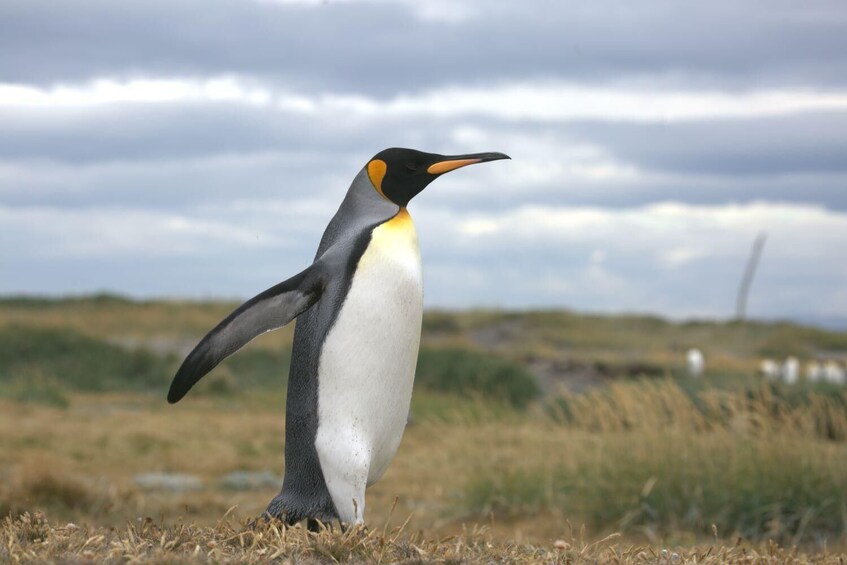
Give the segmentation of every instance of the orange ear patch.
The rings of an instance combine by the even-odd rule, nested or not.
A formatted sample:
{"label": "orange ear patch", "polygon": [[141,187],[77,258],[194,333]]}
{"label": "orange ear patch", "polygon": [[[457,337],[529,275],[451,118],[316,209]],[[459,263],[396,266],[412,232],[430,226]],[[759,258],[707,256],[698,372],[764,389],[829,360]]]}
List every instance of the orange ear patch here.
{"label": "orange ear patch", "polygon": [[383,161],[379,159],[374,159],[368,163],[367,168],[368,175],[371,182],[378,192],[384,197],[386,197],[382,190],[382,182],[387,170],[387,164]]}

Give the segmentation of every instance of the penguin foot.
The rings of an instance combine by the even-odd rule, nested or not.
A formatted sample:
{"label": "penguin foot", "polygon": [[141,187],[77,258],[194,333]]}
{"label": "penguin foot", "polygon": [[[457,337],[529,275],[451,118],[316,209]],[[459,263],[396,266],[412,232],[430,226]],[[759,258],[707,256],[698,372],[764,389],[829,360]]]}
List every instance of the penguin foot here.
{"label": "penguin foot", "polygon": [[325,530],[332,532],[333,530],[333,526],[332,522],[324,522],[320,520],[313,518],[308,518],[306,522],[307,529],[311,532],[318,533]]}
{"label": "penguin foot", "polygon": [[293,516],[291,511],[285,504],[282,493],[279,493],[269,504],[266,509],[257,520],[264,520],[265,522],[273,520],[277,520],[281,521],[287,525],[291,525],[297,521],[296,517]]}
{"label": "penguin foot", "polygon": [[332,522],[339,519],[333,509],[327,505],[312,505],[301,506],[298,500],[284,493],[280,493],[269,503],[266,509],[254,523],[274,521],[278,520],[290,527],[303,520],[307,520],[306,526],[310,531],[317,532],[327,529],[332,530]]}
{"label": "penguin foot", "polygon": [[273,516],[267,511],[266,511],[247,523],[247,527],[252,530],[266,526],[269,523],[273,521],[280,521],[287,526],[293,525],[282,516]]}
{"label": "penguin foot", "polygon": [[255,530],[263,526],[269,522],[269,519],[263,514],[248,522],[246,527],[251,530]]}

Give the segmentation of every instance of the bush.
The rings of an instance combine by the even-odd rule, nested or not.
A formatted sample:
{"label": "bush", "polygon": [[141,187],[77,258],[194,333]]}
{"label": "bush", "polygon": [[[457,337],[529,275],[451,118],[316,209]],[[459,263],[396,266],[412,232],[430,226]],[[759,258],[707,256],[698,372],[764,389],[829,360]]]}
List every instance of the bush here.
{"label": "bush", "polygon": [[59,408],[65,408],[69,406],[69,402],[66,391],[61,382],[55,379],[47,377],[38,369],[18,374],[12,379],[0,383],[0,396],[6,397],[19,402],[24,402],[42,404]]}
{"label": "bush", "polygon": [[422,348],[418,360],[416,379],[417,386],[436,391],[454,393],[469,396],[478,396],[506,402],[516,407],[524,407],[540,394],[540,389],[534,377],[522,367],[491,355],[469,350],[450,348],[444,349]]}
{"label": "bush", "polygon": [[0,329],[0,383],[7,389],[10,383],[29,380],[34,374],[45,380],[58,382],[67,390],[100,391],[112,389],[140,389],[164,387],[168,381],[174,360],[161,358],[146,350],[129,351],[122,348],[68,329],[37,328],[25,326],[10,326]]}
{"label": "bush", "polygon": [[225,360],[208,374],[203,377],[192,390],[192,394],[199,394],[217,396],[227,396],[236,395],[249,388],[263,388],[284,389],[287,382],[291,353],[289,349],[272,350],[249,348],[237,352]]}
{"label": "bush", "polygon": [[238,352],[223,362],[222,367],[228,368],[238,385],[259,386],[280,386],[286,384],[291,357],[290,349],[269,350],[265,349],[249,349]]}
{"label": "bush", "polygon": [[455,315],[449,312],[431,311],[424,314],[422,325],[422,330],[424,334],[449,333],[455,333],[460,332],[461,328]]}

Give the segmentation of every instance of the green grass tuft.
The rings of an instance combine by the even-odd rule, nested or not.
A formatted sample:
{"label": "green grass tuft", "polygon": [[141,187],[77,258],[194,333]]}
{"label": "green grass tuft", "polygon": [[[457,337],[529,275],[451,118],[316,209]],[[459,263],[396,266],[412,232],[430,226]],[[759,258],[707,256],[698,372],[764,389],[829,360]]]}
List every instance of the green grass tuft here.
{"label": "green grass tuft", "polygon": [[583,518],[593,528],[633,533],[647,529],[665,535],[683,530],[708,535],[713,524],[724,534],[740,535],[747,539],[777,539],[785,541],[814,541],[811,536],[843,536],[847,529],[847,455],[841,447],[801,440],[784,441],[780,438],[740,438],[725,432],[696,435],[668,430],[654,433],[643,431],[596,436],[579,434],[565,452],[549,454],[546,461],[514,462],[510,467],[484,466],[467,482],[464,492],[466,509],[483,515],[493,511],[513,517],[554,510],[566,516]]}
{"label": "green grass tuft", "polygon": [[523,367],[499,358],[493,355],[464,349],[450,348],[440,349],[423,347],[420,352],[416,377],[416,386],[430,390],[491,399],[509,403],[513,406],[521,408],[539,396],[540,390],[535,378]]}
{"label": "green grass tuft", "polygon": [[47,377],[37,368],[28,368],[11,379],[0,382],[0,396],[21,402],[42,404],[59,408],[67,408],[70,403],[67,395],[67,391],[61,382],[54,378]]}
{"label": "green grass tuft", "polygon": [[291,350],[287,348],[281,349],[246,349],[237,353],[223,363],[230,370],[241,386],[270,386],[283,388],[287,381],[291,355]]}
{"label": "green grass tuft", "polygon": [[22,383],[31,382],[32,393],[38,395],[37,391],[44,383],[57,382],[66,390],[92,391],[121,390],[132,389],[136,390],[166,386],[174,359],[163,358],[145,350],[128,350],[78,333],[69,329],[48,329],[14,325],[0,328],[0,389],[17,391]]}
{"label": "green grass tuft", "polygon": [[[464,509],[483,515],[492,511],[514,517],[545,511],[582,518],[594,529],[612,528],[624,532],[650,531],[665,535],[688,530],[707,536],[713,523],[723,533],[751,539],[777,539],[794,543],[815,541],[812,536],[838,537],[847,534],[847,417],[845,398],[811,394],[789,400],[784,387],[763,386],[755,390],[704,389],[696,393],[684,391],[672,381],[643,381],[622,383],[582,395],[564,395],[552,414],[555,425],[542,432],[543,454],[510,461],[482,459],[464,487]],[[517,445],[527,453],[531,446]]]}

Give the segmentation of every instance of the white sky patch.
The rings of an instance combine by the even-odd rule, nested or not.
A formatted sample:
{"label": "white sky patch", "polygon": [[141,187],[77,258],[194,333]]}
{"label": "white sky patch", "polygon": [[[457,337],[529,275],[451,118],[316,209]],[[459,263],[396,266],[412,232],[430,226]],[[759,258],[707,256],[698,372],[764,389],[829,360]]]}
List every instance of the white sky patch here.
{"label": "white sky patch", "polygon": [[423,2],[419,0],[402,0],[403,3],[407,4],[418,18],[423,21],[429,21],[455,24],[466,21],[472,18],[475,12],[468,4],[455,1],[443,0],[429,0]]}
{"label": "white sky patch", "polygon": [[847,109],[847,92],[821,92],[810,90],[768,90],[740,93],[713,91],[653,91],[618,88],[582,86],[558,83],[503,85],[491,88],[454,87],[391,100],[384,109],[391,113],[447,117],[474,114],[513,120],[563,121],[588,119],[644,122],[697,120],[721,118],[747,118],[783,115],[814,110]]}
{"label": "white sky patch", "polygon": [[[452,139],[463,152],[473,152],[485,147],[493,147],[514,157],[516,161],[508,167],[487,168],[475,173],[502,187],[525,191],[527,186],[547,185],[554,183],[559,186],[566,184],[573,180],[601,182],[631,180],[642,175],[638,168],[613,157],[605,148],[596,145],[562,138],[559,132],[536,132],[529,134],[513,131],[513,128],[482,128],[475,126],[460,125],[454,129],[451,135]],[[467,191],[488,190],[488,184],[477,178],[467,183]]]}
{"label": "white sky patch", "polygon": [[464,234],[472,236],[480,236],[497,233],[501,231],[503,227],[503,222],[492,219],[474,219],[461,223],[461,230]]}
{"label": "white sky patch", "polygon": [[[123,81],[101,78],[82,85],[57,85],[47,89],[21,84],[0,84],[0,106],[14,107],[65,106],[71,107],[121,103],[156,104],[161,103],[222,102],[233,102],[255,105],[270,105],[273,98],[280,98],[279,94],[248,81],[231,77],[222,77],[206,80],[176,79],[138,79]],[[285,102],[293,108],[308,106],[307,102],[297,97],[288,97]]]}
{"label": "white sky patch", "polygon": [[407,8],[420,20],[450,23],[458,23],[468,20],[475,12],[468,4],[454,0],[427,0],[423,1],[417,0],[253,0],[256,2],[265,4],[296,5],[312,7],[323,7],[333,4],[379,4],[403,6]]}
{"label": "white sky patch", "polygon": [[[847,213],[830,210],[818,206],[763,202],[742,205],[734,204],[707,206],[676,203],[662,203],[634,208],[616,209],[589,207],[523,207],[497,215],[481,215],[457,222],[457,231],[466,238],[485,240],[485,245],[588,245],[596,249],[617,250],[621,253],[639,254],[663,269],[678,269],[702,259],[729,257],[744,257],[754,236],[762,230],[770,235],[769,255],[777,255],[784,260],[837,257],[847,236]],[[592,265],[605,261],[606,251],[595,256],[592,251]]]}
{"label": "white sky patch", "polygon": [[839,90],[781,89],[744,92],[714,91],[655,91],[639,88],[588,86],[557,82],[506,84],[488,87],[449,87],[383,100],[354,93],[298,93],[256,80],[232,76],[223,76],[201,80],[180,78],[120,80],[101,78],[84,84],[61,85],[45,88],[21,84],[0,83],[0,107],[67,107],[122,103],[146,104],[220,102],[272,107],[282,111],[304,114],[343,115],[348,118],[405,117],[441,117],[480,116],[511,121],[607,120],[645,122],[770,117],[810,111],[847,110],[847,92]]}
{"label": "white sky patch", "polygon": [[589,258],[589,264],[598,266],[602,264],[606,258],[606,254],[604,250],[600,249],[595,249],[591,251]]}

